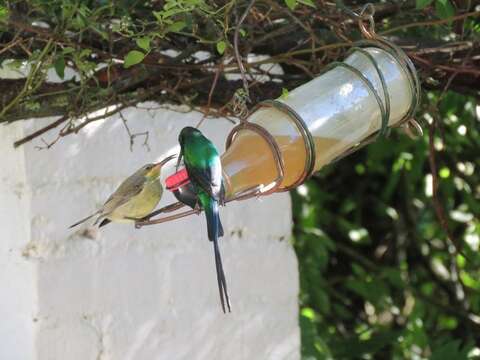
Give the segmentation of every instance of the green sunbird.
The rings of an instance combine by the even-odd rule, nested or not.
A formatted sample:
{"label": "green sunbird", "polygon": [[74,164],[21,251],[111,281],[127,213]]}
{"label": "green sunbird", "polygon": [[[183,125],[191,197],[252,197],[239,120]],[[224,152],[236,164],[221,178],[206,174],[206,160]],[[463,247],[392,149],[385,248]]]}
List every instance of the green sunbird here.
{"label": "green sunbird", "polygon": [[220,299],[223,312],[225,313],[225,301],[229,312],[231,311],[225,276],[223,269],[218,242],[218,238],[223,236],[223,228],[219,216],[219,203],[223,204],[224,200],[224,189],[222,179],[222,170],[220,157],[215,147],[210,140],[205,137],[198,129],[190,127],[184,127],[180,133],[179,138],[181,149],[180,155],[178,160],[177,167],[183,157],[185,166],[191,182],[193,185],[197,194],[199,204],[205,212],[209,240],[213,242],[218,286],[219,287]]}
{"label": "green sunbird", "polygon": [[169,161],[176,157],[176,155],[172,155],[157,163],[147,164],[138,170],[132,175],[122,182],[113,194],[108,199],[100,209],[91,215],[81,220],[70,226],[71,228],[84,222],[95,216],[98,216],[94,223],[94,225],[101,221],[99,228],[111,222],[131,222],[144,217],[152,212],[158,204],[163,194],[163,188],[160,181],[161,168]]}

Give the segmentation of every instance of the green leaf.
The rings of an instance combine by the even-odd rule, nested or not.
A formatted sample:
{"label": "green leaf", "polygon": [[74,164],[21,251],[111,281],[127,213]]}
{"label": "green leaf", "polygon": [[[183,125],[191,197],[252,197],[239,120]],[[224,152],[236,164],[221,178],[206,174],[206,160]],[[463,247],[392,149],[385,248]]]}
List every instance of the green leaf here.
{"label": "green leaf", "polygon": [[313,309],[309,308],[303,308],[301,311],[301,316],[303,316],[311,320],[314,320],[315,318],[315,313]]}
{"label": "green leaf", "polygon": [[23,62],[21,60],[17,59],[16,59],[12,61],[9,61],[6,65],[9,69],[14,70],[21,70],[19,69],[23,66]]}
{"label": "green leaf", "polygon": [[316,6],[312,0],[298,0],[298,2],[304,5],[314,8],[316,8]]}
{"label": "green leaf", "polygon": [[29,101],[25,103],[25,106],[28,110],[33,111],[38,111],[41,107],[40,103],[38,102],[29,102]]}
{"label": "green leaf", "polygon": [[434,0],[416,0],[416,9],[420,10],[425,8],[430,5],[433,1]]}
{"label": "green leaf", "polygon": [[282,93],[280,97],[282,99],[286,99],[288,97],[289,93],[288,89],[284,88],[282,88]]}
{"label": "green leaf", "polygon": [[60,55],[56,60],[54,64],[54,67],[57,74],[61,79],[64,79],[65,61],[64,56],[62,55]]}
{"label": "green leaf", "polygon": [[63,54],[65,55],[75,52],[75,49],[71,47],[65,47],[62,51]]}
{"label": "green leaf", "polygon": [[294,10],[297,5],[297,0],[284,0],[286,5],[287,5],[290,10]]}
{"label": "green leaf", "polygon": [[132,50],[125,56],[124,61],[124,67],[127,68],[139,63],[144,59],[145,55],[145,54],[141,52],[136,50]]}
{"label": "green leaf", "polygon": [[443,19],[449,18],[455,15],[455,10],[449,0],[437,0],[435,4],[436,14],[437,12],[438,17],[439,17]]}
{"label": "green leaf", "polygon": [[6,21],[8,17],[8,8],[4,6],[0,6],[0,21]]}
{"label": "green leaf", "polygon": [[314,316],[308,316],[312,314],[304,313],[304,309],[302,309],[301,314],[299,318],[299,323],[301,330],[302,359],[324,359],[328,358],[319,352],[322,350],[328,352],[328,348],[319,347],[315,345],[319,338],[319,335],[316,328],[314,320]]}
{"label": "green leaf", "polygon": [[[330,349],[335,350],[332,358],[338,359],[343,358],[341,359],[349,358],[347,359],[358,358],[364,354],[372,354],[389,345],[397,341],[398,337],[402,335],[402,331],[395,331],[391,330],[374,333],[369,340],[361,340],[357,337],[353,337],[349,339],[335,339]],[[355,357],[351,356],[355,353]]]}
{"label": "green leaf", "polygon": [[239,32],[242,37],[245,37],[247,33],[246,32],[244,29],[240,29]]}
{"label": "green leaf", "polygon": [[384,274],[387,279],[389,283],[396,287],[396,288],[401,289],[405,286],[399,269],[393,268],[387,268],[384,270]]}
{"label": "green leaf", "polygon": [[216,47],[217,52],[221,55],[223,55],[225,51],[226,47],[226,42],[222,40],[222,41],[217,42]]}
{"label": "green leaf", "polygon": [[444,167],[442,168],[441,168],[439,172],[439,176],[444,179],[448,178],[450,175],[450,169],[448,167]]}
{"label": "green leaf", "polygon": [[150,45],[151,39],[148,37],[141,37],[143,38],[138,38],[136,41],[137,46],[146,51],[146,52],[150,51]]}
{"label": "green leaf", "polygon": [[462,270],[461,272],[460,270],[460,278],[465,285],[466,286],[473,289],[478,290],[480,290],[480,281],[471,276],[468,272]]}
{"label": "green leaf", "polygon": [[154,15],[158,22],[162,22],[163,20],[163,12],[161,11],[153,11],[153,15]]}
{"label": "green leaf", "polygon": [[92,51],[91,49],[85,49],[81,50],[81,51],[79,55],[79,58],[82,58],[87,57],[91,55]]}
{"label": "green leaf", "polygon": [[103,39],[108,41],[109,37],[108,33],[101,28],[101,27],[94,24],[93,24],[89,27],[91,28],[100,35]]}
{"label": "green leaf", "polygon": [[88,24],[87,23],[87,19],[83,16],[79,14],[74,18],[71,20],[71,24],[75,30],[80,30],[86,28]]}
{"label": "green leaf", "polygon": [[182,30],[182,29],[186,27],[186,22],[184,21],[178,21],[168,26],[167,31],[170,32],[178,32]]}
{"label": "green leaf", "polygon": [[468,360],[468,353],[471,348],[471,344],[468,344],[463,347],[461,345],[461,340],[455,339],[453,340],[448,340],[444,343],[440,345],[435,346],[431,356],[429,360],[448,360],[452,359],[459,360]]}

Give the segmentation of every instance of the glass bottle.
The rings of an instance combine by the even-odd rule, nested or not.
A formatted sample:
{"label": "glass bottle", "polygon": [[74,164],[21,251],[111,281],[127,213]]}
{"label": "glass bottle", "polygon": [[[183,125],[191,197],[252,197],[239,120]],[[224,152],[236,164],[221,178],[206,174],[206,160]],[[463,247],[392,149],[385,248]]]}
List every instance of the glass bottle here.
{"label": "glass bottle", "polygon": [[[287,189],[304,180],[308,153],[306,139],[291,113],[283,111],[283,107],[291,110],[300,118],[314,143],[314,162],[311,170],[316,171],[345,154],[381,129],[382,121],[382,111],[388,113],[388,126],[398,126],[413,111],[418,94],[414,94],[416,82],[415,75],[391,52],[384,48],[371,46],[355,50],[344,60],[344,66],[335,66],[309,82],[293,90],[285,97],[277,100],[277,106],[261,106],[249,116],[248,122],[260,126],[272,135],[279,148],[284,167],[284,175],[278,190]],[[256,132],[247,128],[237,131],[232,142],[222,157],[222,161],[227,200],[231,199],[248,190],[257,187],[266,189],[279,176],[273,151],[266,139]]]}

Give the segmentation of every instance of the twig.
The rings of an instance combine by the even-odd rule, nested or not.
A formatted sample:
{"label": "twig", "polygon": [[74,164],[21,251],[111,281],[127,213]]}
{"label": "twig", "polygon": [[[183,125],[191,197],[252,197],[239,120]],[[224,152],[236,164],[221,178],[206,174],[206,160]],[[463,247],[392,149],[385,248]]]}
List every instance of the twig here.
{"label": "twig", "polygon": [[315,44],[321,44],[320,40],[309,26],[305,25],[300,19],[287,8],[283,7],[279,7],[278,4],[272,1],[268,1],[270,2],[271,6],[276,6],[278,7],[288,16],[303,29],[308,33],[310,34],[313,44],[313,48]]}
{"label": "twig", "polygon": [[0,112],[0,119],[13,107],[26,95],[30,93],[34,92],[38,85],[34,86],[33,83],[36,77],[38,72],[42,66],[43,59],[50,50],[53,43],[51,40],[45,46],[39,56],[36,60],[36,63],[32,67],[25,82],[24,86],[14,99],[9,102]]}
{"label": "twig", "polygon": [[480,70],[476,68],[457,67],[438,64],[435,64],[431,62],[412,53],[408,52],[409,56],[417,61],[426,65],[430,68],[435,68],[439,69],[460,74],[469,74],[477,76],[480,76]]}
{"label": "twig", "polygon": [[48,131],[57,127],[69,119],[69,115],[64,115],[49,125],[42,128],[14,142],[14,146],[15,148],[20,146],[40,136]]}
{"label": "twig", "polygon": [[56,144],[61,137],[62,136],[58,135],[57,136],[53,141],[49,142],[48,142],[43,138],[41,138],[41,140],[44,144],[46,146],[36,146],[34,147],[38,150],[42,150],[49,149],[55,144]]}
{"label": "twig", "polygon": [[127,123],[127,119],[123,115],[122,111],[119,111],[119,115],[122,120],[122,122],[129,137],[130,146],[130,150],[132,153],[133,149],[134,143],[136,137],[140,136],[144,136],[145,140],[143,144],[147,149],[150,152],[150,148],[148,144],[149,132],[147,131],[135,133],[132,133]]}
{"label": "twig", "polygon": [[248,82],[245,73],[246,73],[241,56],[239,52],[238,45],[240,28],[241,26],[255,2],[255,0],[251,0],[240,19],[237,24],[235,29],[234,36],[234,51],[238,66],[240,70],[244,89],[247,95],[248,101],[250,101]]}
{"label": "twig", "polygon": [[[88,118],[78,126],[68,127],[61,130],[59,135],[62,137],[80,131],[84,127],[90,123],[96,121],[109,117],[126,108],[144,100],[153,94],[157,91],[162,89],[165,86],[162,84],[157,86],[150,88],[150,90],[144,93],[139,97],[127,102],[124,102],[120,105],[115,107],[115,109],[111,111],[107,111],[108,107],[105,108],[105,113],[101,115],[92,118]],[[58,126],[69,118],[67,114],[53,123],[21,139],[15,142],[13,146],[17,147],[26,143],[41,135],[47,131],[54,128]],[[172,91],[168,89],[164,90]]]}
{"label": "twig", "polygon": [[[462,251],[462,247],[454,238],[449,228],[446,214],[441,202],[438,197],[438,192],[439,182],[438,178],[435,153],[434,140],[436,126],[440,123],[438,113],[438,107],[448,90],[453,80],[460,71],[455,71],[449,78],[446,83],[442,92],[436,101],[435,104],[430,107],[430,113],[432,114],[433,120],[431,124],[429,124],[429,164],[432,177],[432,196],[435,212],[438,220],[448,239],[452,244],[458,253],[467,258]],[[472,48],[462,62],[462,66],[468,61],[472,51]]]}
{"label": "twig", "polygon": [[431,54],[440,53],[444,53],[451,54],[455,52],[465,50],[469,50],[473,49],[474,43],[475,42],[469,41],[464,41],[466,42],[462,42],[454,44],[448,44],[448,46],[442,46],[431,48],[425,48],[417,50],[411,51],[412,54],[418,55]]}
{"label": "twig", "polygon": [[449,240],[455,248],[457,252],[467,259],[469,258],[462,250],[463,246],[454,238],[450,230],[448,223],[448,219],[444,208],[439,198],[438,193],[439,184],[435,153],[434,140],[437,121],[438,121],[437,116],[435,113],[436,110],[432,109],[431,113],[433,118],[432,124],[429,124],[429,162],[430,170],[432,177],[432,200],[436,216],[439,222],[439,223],[446,235]]}
{"label": "twig", "polygon": [[220,65],[217,69],[215,73],[214,79],[212,83],[212,85],[209,92],[207,103],[207,107],[205,112],[202,118],[196,126],[196,128],[199,128],[207,116],[209,115],[213,94],[215,90],[220,74],[223,70],[224,65],[222,60],[221,64]]}
{"label": "twig", "polygon": [[443,19],[419,22],[406,24],[386,30],[380,32],[380,35],[384,35],[392,33],[398,31],[410,28],[419,27],[438,25],[452,22],[453,21],[470,17],[475,17],[480,16],[480,11],[476,11],[467,13]]}
{"label": "twig", "polygon": [[22,38],[17,39],[15,37],[11,42],[1,48],[0,53],[1,54],[6,51],[18,44],[24,41],[23,40]]}

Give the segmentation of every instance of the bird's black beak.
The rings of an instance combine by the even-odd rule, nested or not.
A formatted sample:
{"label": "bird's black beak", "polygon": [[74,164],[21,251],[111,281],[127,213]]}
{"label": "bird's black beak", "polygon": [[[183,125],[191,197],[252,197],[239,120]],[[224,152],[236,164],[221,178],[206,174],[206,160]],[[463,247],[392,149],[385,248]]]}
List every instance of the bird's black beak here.
{"label": "bird's black beak", "polygon": [[171,160],[175,158],[176,158],[177,155],[175,154],[169,156],[157,163],[155,163],[155,167],[161,168],[162,167]]}
{"label": "bird's black beak", "polygon": [[176,171],[178,172],[179,167],[183,156],[183,149],[181,149],[180,154],[179,154],[176,166]]}

